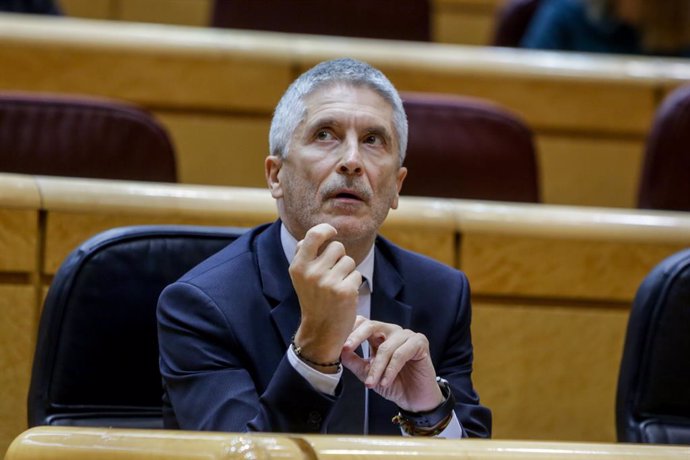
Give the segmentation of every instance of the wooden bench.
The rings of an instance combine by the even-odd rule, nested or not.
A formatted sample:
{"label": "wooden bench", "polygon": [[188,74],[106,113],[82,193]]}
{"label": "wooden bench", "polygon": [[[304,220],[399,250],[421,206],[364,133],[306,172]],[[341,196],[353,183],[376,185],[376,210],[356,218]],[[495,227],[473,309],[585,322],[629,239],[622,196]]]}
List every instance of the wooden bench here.
{"label": "wooden bench", "polygon": [[635,207],[644,141],[656,108],[666,92],[690,80],[690,61],[677,59],[615,57],[425,43],[411,43],[172,26],[135,23],[6,15],[0,15],[0,89],[84,93],[122,99],[143,105],[153,111],[169,129],[177,146],[180,179],[183,183],[259,187],[264,185],[262,162],[268,150],[267,137],[271,114],[282,93],[297,75],[319,61],[340,56],[361,58],[384,70],[400,91],[431,91],[474,96],[494,100],[522,116],[534,129],[538,146],[543,202],[550,204]]}

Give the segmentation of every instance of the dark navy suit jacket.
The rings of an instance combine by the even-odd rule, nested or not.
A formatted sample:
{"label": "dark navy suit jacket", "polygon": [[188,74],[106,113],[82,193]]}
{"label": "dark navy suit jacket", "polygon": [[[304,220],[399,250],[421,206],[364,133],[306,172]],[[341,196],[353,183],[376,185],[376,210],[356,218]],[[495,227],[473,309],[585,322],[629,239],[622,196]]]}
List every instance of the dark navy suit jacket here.
{"label": "dark navy suit jacket", "polygon": [[[288,273],[288,265],[280,240],[280,221],[254,229],[199,265],[162,292],[158,308],[160,367],[164,384],[164,416],[166,427],[192,430],[290,432],[325,432],[332,409],[341,392],[341,383],[333,397],[317,391],[295,371],[286,358],[286,350],[300,322],[300,307]],[[379,237],[376,242],[374,285],[371,302],[371,319],[398,324],[426,335],[437,374],[449,380],[457,400],[456,413],[468,436],[490,436],[491,412],[480,404],[471,382],[473,352],[470,335],[470,293],[466,277],[460,272],[430,259],[404,250]],[[390,422],[397,410],[395,405],[371,392],[368,413],[370,434],[400,434],[399,428]]]}

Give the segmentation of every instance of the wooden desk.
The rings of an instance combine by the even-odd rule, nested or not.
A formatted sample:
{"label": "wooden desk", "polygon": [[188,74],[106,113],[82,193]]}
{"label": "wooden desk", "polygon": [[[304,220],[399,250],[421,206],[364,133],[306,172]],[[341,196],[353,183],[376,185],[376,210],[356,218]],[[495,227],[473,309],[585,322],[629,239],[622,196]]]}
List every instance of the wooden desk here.
{"label": "wooden desk", "polygon": [[431,459],[458,460],[472,459],[495,460],[525,459],[544,460],[576,460],[596,458],[604,460],[647,459],[652,460],[678,460],[690,457],[690,447],[680,446],[591,443],[498,441],[490,440],[456,440],[367,436],[340,436],[285,434],[250,434],[149,430],[100,429],[64,427],[40,427],[25,432],[14,441],[7,454],[6,460],[32,460],[40,458],[45,460],[106,458],[114,460],[163,459],[220,459],[239,460],[251,458],[293,460],[353,460],[365,458],[375,458],[383,460]]}
{"label": "wooden desk", "polygon": [[25,407],[37,326],[38,312],[36,308],[39,285],[37,268],[40,251],[39,220],[40,197],[34,179],[28,176],[2,175],[0,182],[0,387],[2,391],[0,398],[0,452],[4,451],[10,440],[26,427]]}

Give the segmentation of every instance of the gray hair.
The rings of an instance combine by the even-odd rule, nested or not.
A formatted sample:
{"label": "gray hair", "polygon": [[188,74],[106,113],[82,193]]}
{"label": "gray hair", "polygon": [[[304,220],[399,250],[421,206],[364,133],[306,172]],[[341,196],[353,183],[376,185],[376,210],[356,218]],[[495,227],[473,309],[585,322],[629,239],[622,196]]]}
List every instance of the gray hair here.
{"label": "gray hair", "polygon": [[366,63],[349,58],[345,58],[322,62],[304,73],[293,82],[284,94],[276,107],[271,124],[269,136],[269,146],[271,155],[282,157],[287,155],[290,142],[295,131],[306,116],[306,106],[304,99],[318,89],[334,83],[346,83],[355,86],[367,86],[386,100],[393,107],[393,123],[398,139],[400,165],[404,160],[407,146],[408,132],[407,119],[400,96],[394,86],[382,72]]}

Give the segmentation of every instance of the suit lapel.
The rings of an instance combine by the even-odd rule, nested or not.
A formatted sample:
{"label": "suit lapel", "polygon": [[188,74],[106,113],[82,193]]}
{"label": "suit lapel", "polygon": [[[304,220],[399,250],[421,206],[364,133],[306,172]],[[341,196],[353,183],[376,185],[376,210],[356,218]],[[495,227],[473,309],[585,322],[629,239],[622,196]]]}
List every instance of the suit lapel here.
{"label": "suit lapel", "polygon": [[401,292],[404,286],[404,282],[397,270],[381,249],[377,243],[376,251],[374,273],[374,288],[372,293],[371,306],[371,319],[379,321],[397,324],[404,328],[409,328],[411,317],[411,307],[400,300]]}
{"label": "suit lapel", "polygon": [[257,262],[262,283],[264,294],[273,307],[271,313],[273,321],[279,331],[285,346],[287,347],[300,322],[300,309],[298,299],[291,282],[288,271],[289,266],[280,241],[280,221],[278,220],[270,226],[256,239],[256,246]]}

